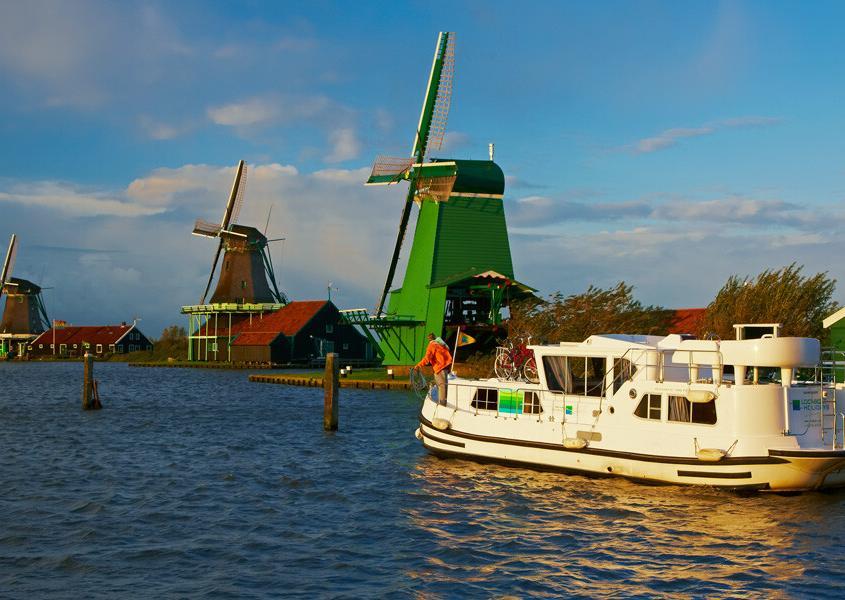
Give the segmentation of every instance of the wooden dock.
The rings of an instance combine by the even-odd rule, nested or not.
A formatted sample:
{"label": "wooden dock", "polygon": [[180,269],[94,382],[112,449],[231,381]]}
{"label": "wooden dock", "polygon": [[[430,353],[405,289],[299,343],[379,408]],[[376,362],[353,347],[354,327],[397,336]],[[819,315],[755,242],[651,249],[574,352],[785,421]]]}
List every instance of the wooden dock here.
{"label": "wooden dock", "polygon": [[238,363],[214,362],[198,362],[132,362],[128,363],[128,367],[147,368],[183,368],[206,369],[237,370],[257,370],[266,369],[266,370],[283,368],[278,365],[265,365]]}
{"label": "wooden dock", "polygon": [[[323,387],[323,379],[320,377],[314,377],[279,374],[270,374],[266,375],[258,374],[249,375],[249,381],[253,382],[286,385],[313,387]],[[349,388],[383,390],[410,390],[410,384],[408,381],[396,380],[364,380],[356,379],[342,378],[338,381],[341,388]]]}

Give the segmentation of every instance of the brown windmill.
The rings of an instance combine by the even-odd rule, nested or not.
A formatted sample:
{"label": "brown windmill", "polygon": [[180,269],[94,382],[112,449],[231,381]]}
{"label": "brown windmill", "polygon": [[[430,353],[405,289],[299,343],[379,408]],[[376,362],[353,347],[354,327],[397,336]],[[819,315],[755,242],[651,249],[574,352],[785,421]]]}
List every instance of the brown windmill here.
{"label": "brown windmill", "polygon": [[242,159],[238,165],[236,175],[221,223],[217,225],[198,219],[192,233],[201,237],[219,238],[219,242],[205,290],[199,304],[204,305],[213,280],[220,256],[223,251],[223,263],[217,285],[210,300],[210,304],[222,304],[226,303],[243,304],[286,303],[287,299],[278,289],[268,248],[268,243],[278,240],[270,240],[256,228],[235,224],[243,202],[247,169]]}
{"label": "brown windmill", "polygon": [[26,343],[48,328],[49,320],[41,296],[42,288],[29,280],[12,277],[17,248],[17,236],[12,234],[0,275],[0,298],[5,294],[6,301],[0,325],[0,357],[14,350],[14,344],[18,343],[18,353]]}

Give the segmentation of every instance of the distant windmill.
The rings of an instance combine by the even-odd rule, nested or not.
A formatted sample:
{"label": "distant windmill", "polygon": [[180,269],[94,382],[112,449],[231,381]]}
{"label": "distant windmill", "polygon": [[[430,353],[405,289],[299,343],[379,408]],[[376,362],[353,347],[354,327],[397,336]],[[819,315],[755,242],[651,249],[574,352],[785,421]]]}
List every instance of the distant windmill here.
{"label": "distant windmill", "polygon": [[238,165],[235,177],[221,223],[217,225],[198,219],[192,233],[199,236],[219,239],[207,284],[199,304],[204,305],[213,281],[220,255],[224,254],[219,280],[210,300],[210,304],[227,303],[286,303],[287,299],[278,289],[271,259],[267,246],[270,241],[257,228],[235,224],[244,200],[246,181],[246,164],[242,159]]}
{"label": "distant windmill", "polygon": [[0,298],[5,292],[6,302],[0,326],[0,334],[30,336],[41,333],[48,328],[49,320],[41,296],[42,288],[29,280],[12,277],[13,269],[17,251],[17,235],[12,234],[0,275]]}

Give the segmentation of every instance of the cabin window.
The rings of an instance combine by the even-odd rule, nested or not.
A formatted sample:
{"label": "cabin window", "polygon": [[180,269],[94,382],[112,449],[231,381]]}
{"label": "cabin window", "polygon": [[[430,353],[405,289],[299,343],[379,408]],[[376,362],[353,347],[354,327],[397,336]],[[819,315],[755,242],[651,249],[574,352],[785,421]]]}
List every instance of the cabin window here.
{"label": "cabin window", "polygon": [[623,358],[614,359],[614,370],[613,374],[614,378],[613,385],[613,393],[616,393],[625,381],[631,380],[636,372],[636,367],[630,360]]}
{"label": "cabin window", "polygon": [[568,366],[567,357],[555,356],[543,356],[543,362],[547,385],[549,390],[555,392],[572,393],[573,385],[571,373]]}
{"label": "cabin window", "polygon": [[658,394],[644,394],[634,412],[635,416],[645,419],[657,420],[661,420],[661,406],[662,396]]}
{"label": "cabin window", "polygon": [[96,347],[96,351],[98,354],[103,352],[103,348],[102,344],[97,344]]}
{"label": "cabin window", "polygon": [[605,386],[606,362],[605,357],[577,357],[543,356],[543,363],[549,390],[575,395],[600,397],[604,396]]}
{"label": "cabin window", "polygon": [[669,409],[668,420],[674,422],[696,423],[703,424],[716,424],[716,418],[715,401],[711,401],[703,403],[692,403],[686,397],[669,395]]}
{"label": "cabin window", "polygon": [[479,388],[475,391],[471,406],[474,408],[484,410],[497,410],[498,406],[498,390],[489,388]]}
{"label": "cabin window", "polygon": [[334,324],[326,324],[326,333],[333,333],[334,330],[333,325]]}
{"label": "cabin window", "polygon": [[344,343],[342,347],[343,350],[347,350],[349,349],[349,345],[348,343]]}
{"label": "cabin window", "polygon": [[122,345],[118,345],[117,347],[116,345],[116,352],[119,353],[123,353],[123,347]]}
{"label": "cabin window", "polygon": [[62,354],[66,353],[67,349],[67,348],[66,344],[60,344],[60,353]]}
{"label": "cabin window", "polygon": [[43,349],[43,344],[39,344],[38,347],[39,349]]}
{"label": "cabin window", "polygon": [[114,345],[116,344],[110,344],[109,346],[109,350],[111,353],[115,353],[116,346]]}
{"label": "cabin window", "polygon": [[525,414],[541,414],[543,411],[540,401],[539,393],[535,391],[524,391],[523,412]]}

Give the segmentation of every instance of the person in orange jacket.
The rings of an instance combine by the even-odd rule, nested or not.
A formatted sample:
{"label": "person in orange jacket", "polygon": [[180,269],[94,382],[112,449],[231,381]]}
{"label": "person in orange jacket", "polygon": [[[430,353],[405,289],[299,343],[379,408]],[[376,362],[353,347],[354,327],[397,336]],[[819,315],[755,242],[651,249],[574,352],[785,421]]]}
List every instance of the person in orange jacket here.
{"label": "person in orange jacket", "polygon": [[431,333],[428,336],[429,341],[425,356],[414,368],[415,370],[427,365],[431,365],[433,369],[438,392],[438,401],[440,405],[446,405],[447,391],[447,377],[452,361],[452,357],[446,345],[437,341],[435,334]]}

